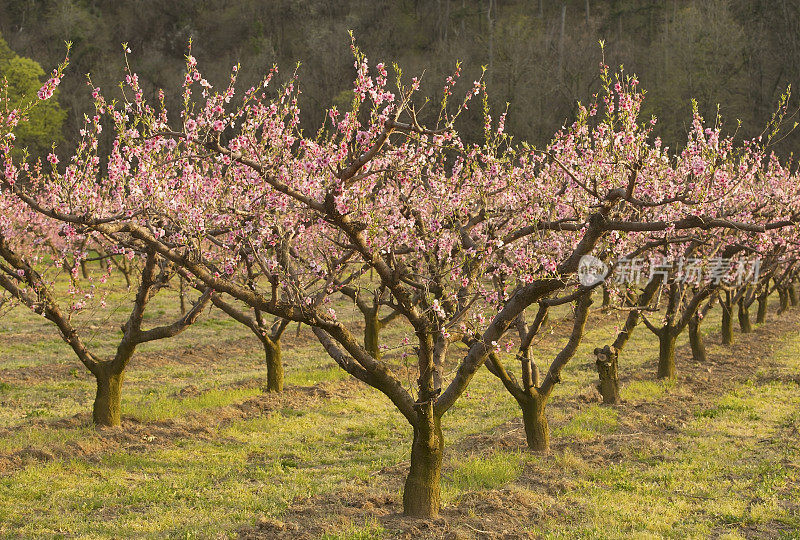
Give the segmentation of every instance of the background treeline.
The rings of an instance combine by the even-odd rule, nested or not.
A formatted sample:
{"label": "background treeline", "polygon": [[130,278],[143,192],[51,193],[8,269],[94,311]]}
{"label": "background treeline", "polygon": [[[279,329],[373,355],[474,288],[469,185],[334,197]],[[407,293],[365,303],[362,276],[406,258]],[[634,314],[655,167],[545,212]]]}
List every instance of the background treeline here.
{"label": "background treeline", "polygon": [[[604,39],[606,62],[614,67],[624,63],[626,72],[636,73],[647,92],[646,112],[659,118],[657,133],[670,145],[679,147],[687,131],[693,97],[707,119],[715,116],[718,103],[724,120],[744,137],[759,134],[788,83],[800,82],[800,0],[405,0],[386,2],[371,0],[172,0],[168,2],[149,0],[7,0],[0,3],[0,32],[16,54],[36,60],[47,69],[63,57],[65,39],[74,43],[70,73],[61,87],[59,101],[68,113],[62,132],[70,143],[90,103],[83,73],[91,73],[94,84],[108,88],[122,77],[122,41],[132,48],[131,64],[151,91],[163,86],[175,99],[182,74],[187,43],[191,37],[203,71],[213,83],[225,84],[233,64],[241,62],[244,81],[254,81],[276,62],[284,78],[290,76],[299,60],[305,127],[315,129],[329,103],[348,104],[353,71],[347,30],[352,29],[371,61],[397,62],[409,78],[424,72],[424,94],[437,100],[444,78],[453,72],[456,60],[463,61],[463,88],[470,86],[485,64],[493,110],[499,112],[509,102],[508,128],[518,138],[541,144],[573,116],[576,100],[588,101],[599,85],[600,39]],[[482,132],[480,111],[475,111],[460,128],[468,138],[477,139]],[[781,142],[783,155],[790,153],[800,137],[796,132]],[[421,113],[435,113],[435,103]]]}

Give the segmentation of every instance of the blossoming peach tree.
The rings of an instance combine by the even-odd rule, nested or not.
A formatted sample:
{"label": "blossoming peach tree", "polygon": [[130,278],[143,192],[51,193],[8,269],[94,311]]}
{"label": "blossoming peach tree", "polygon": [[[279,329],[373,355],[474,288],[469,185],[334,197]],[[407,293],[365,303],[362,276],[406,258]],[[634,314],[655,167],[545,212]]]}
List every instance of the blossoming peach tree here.
{"label": "blossoming peach tree", "polygon": [[[1,121],[6,129],[0,141],[0,158],[2,162],[2,189],[0,193],[0,286],[10,300],[4,307],[22,305],[53,323],[64,341],[96,379],[97,387],[92,416],[95,425],[118,426],[121,419],[121,391],[126,369],[139,344],[175,336],[195,322],[210,299],[210,294],[203,294],[193,308],[172,323],[148,329],[142,329],[145,312],[153,297],[166,287],[175,275],[175,266],[150,247],[131,238],[109,238],[74,221],[57,219],[56,214],[72,212],[80,204],[84,214],[100,207],[107,211],[125,214],[121,199],[110,196],[104,185],[92,183],[99,177],[96,134],[100,131],[99,116],[87,122],[84,137],[70,163],[61,170],[55,153],[49,154],[47,165],[22,163],[18,168],[12,156],[14,129],[19,121],[24,121],[27,110],[11,109],[6,95],[0,98]],[[104,359],[93,351],[86,326],[75,321],[80,317],[89,317],[105,306],[112,285],[110,264],[100,275],[86,275],[80,280],[79,269],[89,256],[87,244],[103,248],[116,257],[141,260],[139,280],[132,302],[130,315],[122,327],[122,336],[113,356]],[[49,99],[66,65],[62,64],[37,94],[41,100]],[[67,273],[67,284],[60,278]]]}

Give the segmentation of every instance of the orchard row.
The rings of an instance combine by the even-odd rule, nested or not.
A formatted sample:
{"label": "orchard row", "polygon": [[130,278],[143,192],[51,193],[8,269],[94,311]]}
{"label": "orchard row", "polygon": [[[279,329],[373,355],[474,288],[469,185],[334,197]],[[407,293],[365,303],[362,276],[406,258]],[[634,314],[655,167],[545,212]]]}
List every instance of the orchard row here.
{"label": "orchard row", "polygon": [[[8,100],[0,101],[0,284],[5,292],[3,310],[22,305],[46,318],[98,382],[92,417],[97,425],[118,425],[125,372],[139,344],[171,338],[191,326],[211,303],[251,330],[264,346],[270,391],[282,391],[281,337],[290,322],[308,325],[328,355],[347,373],[382,392],[408,420],[413,432],[410,468],[404,490],[404,512],[412,516],[434,516],[439,512],[443,421],[484,365],[518,403],[530,449],[546,450],[550,441],[545,405],[581,341],[594,290],[603,290],[604,306],[628,312],[615,342],[595,350],[603,401],[618,402],[617,360],[633,330],[641,323],[660,340],[658,378],[676,378],[675,343],[687,329],[695,358],[706,358],[698,326],[715,303],[722,309],[722,339],[731,344],[734,312],[744,333],[751,330],[749,310],[757,302],[757,322],[763,321],[769,295],[778,292],[783,310],[794,298],[799,242],[800,182],[793,166],[768,151],[787,119],[786,96],[762,136],[741,142],[724,133],[719,117],[707,123],[695,108],[685,146],[676,153],[651,133],[657,120],[640,118],[643,94],[636,79],[601,67],[602,89],[544,149],[517,142],[504,131],[505,113],[493,118],[480,79],[459,92],[459,68],[446,82],[437,122],[423,127],[417,119],[419,81],[388,73],[385,64],[371,65],[354,44],[355,78],[350,109],[329,108],[324,126],[313,134],[301,130],[297,80],[276,86],[274,67],[256,87],[237,89],[235,67],[228,86],[217,90],[203,78],[190,54],[182,88],[183,110],[168,114],[161,99],[148,102],[134,72],[127,72],[116,101],[90,85],[96,115],[86,118],[77,148],[68,160],[51,154],[46,162],[30,162],[14,144],[14,132],[38,102],[48,99],[64,74],[65,61],[25,109],[11,109]],[[121,272],[134,292],[115,355],[105,358],[92,351],[74,319],[103,305],[111,289],[111,273]],[[688,277],[680,266],[649,272],[644,284],[579,279],[578,269],[589,255],[612,268],[638,258],[692,259],[707,269],[724,259],[730,266]],[[153,298],[177,280],[196,291],[196,301],[170,324],[145,329],[146,312]],[[555,358],[541,358],[534,345],[551,308],[572,305],[572,328]],[[470,107],[483,109],[485,133],[482,143],[465,142],[458,134],[459,116]],[[360,321],[336,315],[344,297],[357,308]],[[103,275],[81,275],[80,267],[94,260],[104,261]],[[737,268],[757,260],[759,272],[733,280]],[[403,338],[392,343],[380,334],[387,324],[396,325]]]}

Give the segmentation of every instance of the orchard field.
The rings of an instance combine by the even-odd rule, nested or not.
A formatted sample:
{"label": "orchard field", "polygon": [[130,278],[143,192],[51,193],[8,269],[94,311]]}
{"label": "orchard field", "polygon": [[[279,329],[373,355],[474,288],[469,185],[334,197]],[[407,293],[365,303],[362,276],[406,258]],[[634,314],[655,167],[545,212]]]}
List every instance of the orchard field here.
{"label": "orchard field", "polygon": [[[181,76],[151,79],[158,60],[140,40],[122,43],[117,85],[88,76],[78,105],[73,69],[86,63],[86,42],[66,40],[62,57],[46,69],[0,43],[0,536],[14,538],[800,538],[800,168],[792,145],[800,131],[800,104],[792,93],[794,68],[759,72],[774,88],[746,94],[762,101],[745,122],[703,99],[685,98],[679,125],[669,109],[665,125],[640,78],[618,63],[620,40],[599,39],[587,91],[571,91],[566,52],[567,1],[514,23],[540,31],[548,15],[561,14],[553,74],[570,100],[569,113],[544,137],[535,109],[496,100],[500,82],[512,91],[513,75],[493,65],[509,52],[495,46],[496,0],[488,0],[485,25],[488,65],[452,63],[437,81],[388,59],[367,57],[371,47],[349,31],[347,62],[335,79],[273,64],[234,62],[221,74],[189,32],[182,44]],[[705,8],[709,36],[723,34],[749,15],[738,2],[679,10],[677,0],[662,14],[674,34],[679,20],[696,25]],[[452,25],[447,0],[436,30],[444,44]],[[622,33],[621,11],[597,10]],[[21,35],[29,9],[11,10]],[[232,2],[231,13],[266,12]],[[590,0],[581,9],[593,29]],[[784,19],[795,9],[780,1]],[[107,6],[92,2],[98,16]]]}
{"label": "orchard field", "polygon": [[[528,452],[516,405],[486,370],[480,371],[446,430],[441,517],[430,521],[404,519],[401,514],[401,486],[407,466],[408,425],[377,391],[348,377],[323,351],[307,327],[289,329],[285,338],[286,387],[283,394],[266,394],[263,349],[248,330],[212,307],[185,333],[163,344],[143,347],[128,370],[121,427],[94,429],[90,413],[95,383],[45,321],[20,307],[0,321],[0,423],[0,536],[29,538],[218,537],[276,538],[647,538],[652,537],[795,538],[800,530],[800,307],[778,315],[772,303],[766,322],[747,335],[737,334],[732,348],[720,345],[717,309],[705,324],[708,362],[695,362],[684,337],[678,344],[677,361],[682,371],[674,383],[653,380],[659,346],[638,328],[620,365],[621,404],[610,406],[600,403],[592,348],[611,339],[623,315],[593,307],[585,337],[551,404],[552,449],[547,455]],[[120,282],[107,310],[84,319],[99,349],[112,349],[122,317],[113,307],[127,294]],[[563,310],[554,315],[538,345],[542,355],[552,354],[572,315]],[[178,293],[173,291],[153,309],[152,324],[168,319]]]}

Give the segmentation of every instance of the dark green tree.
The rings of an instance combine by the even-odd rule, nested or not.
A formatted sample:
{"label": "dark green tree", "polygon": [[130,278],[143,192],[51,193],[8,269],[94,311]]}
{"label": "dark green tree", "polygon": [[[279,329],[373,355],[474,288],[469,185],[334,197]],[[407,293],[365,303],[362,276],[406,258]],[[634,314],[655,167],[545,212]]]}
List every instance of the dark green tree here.
{"label": "dark green tree", "polygon": [[[27,148],[33,157],[46,155],[53,145],[63,141],[62,129],[67,113],[58,103],[58,90],[52,97],[32,110],[27,121],[20,125],[17,131],[17,148]],[[29,58],[22,57],[14,53],[0,34],[0,84],[7,82],[11,107],[21,108],[31,101],[37,99],[37,92],[43,83],[45,72],[39,63]]]}

